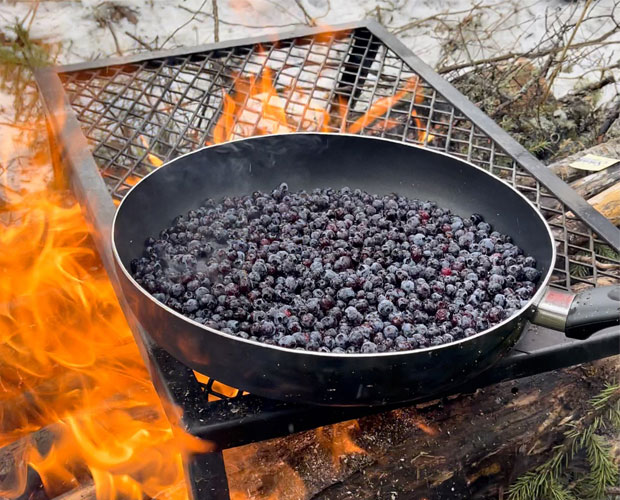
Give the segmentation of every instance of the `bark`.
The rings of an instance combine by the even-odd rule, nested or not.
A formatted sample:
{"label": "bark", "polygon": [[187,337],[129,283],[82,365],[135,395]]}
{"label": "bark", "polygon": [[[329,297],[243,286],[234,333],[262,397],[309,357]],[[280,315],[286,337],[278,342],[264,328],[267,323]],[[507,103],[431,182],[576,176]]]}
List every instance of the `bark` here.
{"label": "bark", "polygon": [[[596,172],[576,180],[569,185],[583,198],[587,200],[620,182],[620,161],[619,163],[599,172]],[[542,203],[544,208],[557,210],[561,210],[561,203],[555,199],[543,198]]]}
{"label": "bark", "polygon": [[[614,224],[617,226],[620,225],[620,182],[612,186],[588,200],[591,205]],[[580,220],[576,219],[572,212],[566,212],[566,223],[564,225],[568,231],[567,236],[569,244],[578,246],[584,243],[587,238],[576,233],[588,234],[588,227]],[[562,226],[562,216],[558,215],[549,220],[553,232],[557,239],[561,240],[565,237],[563,229],[554,226]]]}
{"label": "bark", "polygon": [[580,367],[562,370],[498,384],[470,395],[465,395],[361,419],[355,424],[343,424],[351,443],[333,445],[333,429],[305,433],[231,450],[226,454],[229,483],[234,494],[245,494],[236,498],[262,498],[330,500],[363,499],[495,499],[505,497],[508,485],[522,473],[546,459],[551,448],[562,440],[565,422],[579,420],[586,413],[589,399],[601,389],[605,381],[617,375],[619,370],[617,357]]}
{"label": "bark", "polygon": [[[326,500],[403,499],[424,498],[428,500],[489,499],[505,498],[507,488],[519,475],[548,458],[550,449],[561,441],[566,422],[579,422],[588,409],[588,400],[602,388],[604,383],[620,374],[620,357],[615,357],[589,364],[498,384],[471,394],[456,396],[328,427],[225,451],[228,478],[233,499]],[[93,483],[85,475],[79,488],[57,495],[58,500],[95,500]],[[25,438],[0,450],[0,471],[5,478],[15,464],[14,457],[23,446]],[[47,500],[36,476],[29,473],[29,487],[22,499]],[[36,432],[34,438],[41,447],[49,446],[54,434],[54,426]]]}
{"label": "bark", "polygon": [[615,184],[588,200],[591,205],[595,207],[598,211],[611,221],[616,226],[620,225],[620,183]]}

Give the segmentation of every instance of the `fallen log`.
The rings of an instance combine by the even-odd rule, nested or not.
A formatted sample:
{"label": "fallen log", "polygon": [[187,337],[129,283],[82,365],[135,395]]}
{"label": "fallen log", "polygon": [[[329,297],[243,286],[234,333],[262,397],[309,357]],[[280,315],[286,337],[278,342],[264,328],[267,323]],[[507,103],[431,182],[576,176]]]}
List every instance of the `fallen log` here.
{"label": "fallen log", "polygon": [[[570,184],[571,188],[575,190],[581,197],[587,200],[620,182],[620,163],[598,172],[596,172],[576,180]],[[562,209],[562,205],[558,200],[550,198],[541,198],[541,204],[543,209],[558,211]]]}
{"label": "fallen log", "polygon": [[[602,388],[605,381],[617,376],[619,357],[608,360],[502,383],[467,395],[360,419],[357,424],[349,424],[349,443],[338,448],[343,453],[334,459],[334,444],[313,431],[230,450],[225,455],[231,490],[240,499],[278,498],[284,500],[302,499],[325,500],[402,499],[425,498],[429,500],[506,498],[507,487],[515,478],[547,458],[549,450],[561,440],[568,421],[578,423],[588,409],[588,400]],[[280,489],[284,480],[289,489]]]}
{"label": "fallen log", "polygon": [[[588,228],[581,220],[575,218],[573,212],[566,212],[566,223],[563,225],[562,215],[557,215],[549,220],[554,235],[556,240],[560,241],[564,239],[564,227],[566,227],[568,243],[572,245],[581,245],[587,240]],[[588,200],[591,205],[615,225],[620,225],[620,182],[612,186]]]}
{"label": "fallen log", "polygon": [[591,154],[613,158],[620,158],[620,138],[616,138],[608,141],[567,157],[549,166],[552,171],[566,182],[571,182],[584,175],[585,171],[571,167],[569,164],[587,154]]}
{"label": "fallen log", "polygon": [[588,200],[588,202],[615,225],[620,225],[620,183],[616,183]]}

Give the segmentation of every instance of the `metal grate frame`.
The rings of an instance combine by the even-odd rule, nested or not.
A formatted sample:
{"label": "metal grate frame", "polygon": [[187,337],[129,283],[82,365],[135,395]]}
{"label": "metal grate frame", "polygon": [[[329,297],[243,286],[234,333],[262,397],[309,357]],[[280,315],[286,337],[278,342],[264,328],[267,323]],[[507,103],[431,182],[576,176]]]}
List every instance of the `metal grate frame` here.
{"label": "metal grate frame", "polygon": [[[224,449],[383,410],[315,408],[267,400],[232,389],[196,374],[153,344],[127,307],[118,285],[108,235],[116,205],[133,185],[159,164],[213,142],[218,121],[226,121],[234,138],[278,130],[261,104],[272,99],[286,111],[287,130],[355,131],[421,145],[448,153],[481,166],[519,189],[546,215],[555,234],[558,254],[552,285],[562,288],[595,286],[600,279],[613,276],[595,263],[620,263],[599,253],[605,243],[618,250],[620,232],[447,82],[424,63],[381,26],[372,20],[324,29],[298,29],[277,39],[264,37],[40,70],[35,74],[48,116],[52,145],[93,228],[93,236],[160,396],[182,409],[182,420],[187,429]],[[484,374],[468,387],[472,388],[603,357],[617,353],[619,332],[602,332],[586,342],[569,341],[559,332],[530,328],[510,355],[490,374]],[[228,498],[221,453],[196,456],[186,464],[191,494],[196,498]],[[261,83],[272,82],[278,94],[265,96]],[[381,113],[375,109],[392,97],[389,111]],[[233,112],[224,95],[231,96],[239,112]],[[359,122],[369,108],[371,119]]]}

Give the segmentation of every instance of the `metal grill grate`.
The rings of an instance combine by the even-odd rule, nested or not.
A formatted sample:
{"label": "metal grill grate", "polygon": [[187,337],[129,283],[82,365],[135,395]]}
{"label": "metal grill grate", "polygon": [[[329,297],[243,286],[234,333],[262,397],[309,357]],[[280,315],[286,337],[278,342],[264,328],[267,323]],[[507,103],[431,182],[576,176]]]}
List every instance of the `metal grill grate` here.
{"label": "metal grill grate", "polygon": [[[408,142],[443,151],[480,165],[523,191],[548,217],[556,235],[558,254],[554,285],[564,288],[592,286],[612,277],[609,266],[597,269],[594,262],[618,264],[600,254],[604,242],[594,237],[592,227],[616,249],[620,232],[533,158],[496,125],[378,24],[371,21],[348,24],[328,34],[316,28],[301,28],[277,41],[267,37],[180,50],[113,60],[37,70],[36,77],[46,110],[55,165],[69,174],[71,186],[91,222],[93,238],[157,389],[170,419],[176,423],[182,409],[182,425],[191,434],[215,444],[216,452],[184,456],[190,499],[229,499],[224,462],[220,450],[355,418],[389,408],[341,408],[313,407],[262,398],[230,387],[191,370],[154,343],[145,330],[135,320],[114,276],[114,263],[108,234],[115,207],[133,184],[162,162],[197,149],[221,136],[217,123],[225,123],[234,138],[278,130],[273,107],[264,107],[263,83],[271,79],[278,95],[269,94],[267,102],[285,109],[287,130],[351,131]],[[572,341],[558,331],[527,327],[520,341],[502,361],[458,391],[465,392],[489,385],[617,354],[618,332],[601,333],[585,341]],[[566,214],[568,205],[579,215]],[[542,187],[542,180],[555,194]]]}
{"label": "metal grill grate", "polygon": [[[322,130],[334,132],[348,130],[423,145],[475,163],[514,185],[546,213],[556,236],[558,255],[553,284],[562,288],[590,286],[614,275],[608,270],[620,262],[602,254],[604,244],[550,192],[455,107],[411,69],[402,59],[365,28],[354,29],[256,45],[244,46],[88,70],[60,73],[64,87],[92,148],[92,152],[108,189],[117,203],[136,182],[159,164],[213,142],[217,121],[227,121],[232,139],[283,130],[264,110],[273,107],[285,109],[288,130]],[[267,98],[258,87],[269,78],[278,93]],[[238,108],[232,114],[224,101],[224,95],[233,96]],[[387,112],[381,113],[381,106],[390,96],[397,96]]]}

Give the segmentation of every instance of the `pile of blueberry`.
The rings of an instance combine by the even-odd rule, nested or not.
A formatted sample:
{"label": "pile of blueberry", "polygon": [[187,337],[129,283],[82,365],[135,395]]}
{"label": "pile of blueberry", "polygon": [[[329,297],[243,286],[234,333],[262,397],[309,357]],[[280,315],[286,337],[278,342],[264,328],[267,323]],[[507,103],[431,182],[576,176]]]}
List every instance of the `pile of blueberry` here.
{"label": "pile of blueberry", "polygon": [[511,316],[533,296],[540,275],[533,257],[526,256],[507,236],[493,230],[477,213],[466,219],[430,203],[394,195],[379,196],[348,188],[290,192],[284,183],[269,193],[258,192],[242,197],[225,197],[219,202],[207,199],[201,207],[178,218],[156,238],[147,238],[144,255],[130,264],[135,280],[161,302],[197,322],[239,337],[288,348],[337,353],[369,353],[410,350],[444,344],[476,334]]}

